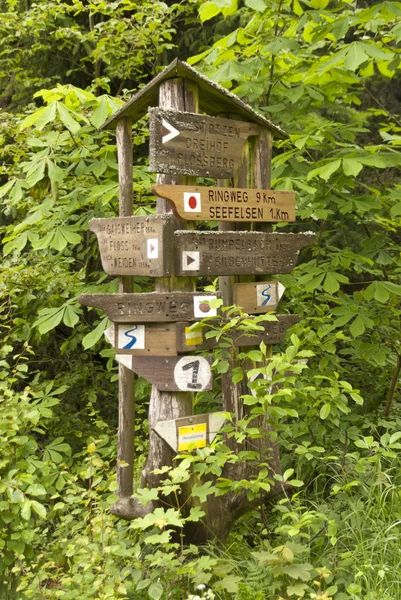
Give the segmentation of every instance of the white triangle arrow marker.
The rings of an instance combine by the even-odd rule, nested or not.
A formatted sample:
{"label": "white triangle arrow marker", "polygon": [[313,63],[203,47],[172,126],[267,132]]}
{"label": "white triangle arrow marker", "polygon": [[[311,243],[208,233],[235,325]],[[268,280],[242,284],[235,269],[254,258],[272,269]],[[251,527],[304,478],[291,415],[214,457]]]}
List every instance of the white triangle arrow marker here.
{"label": "white triangle arrow marker", "polygon": [[163,144],[168,142],[175,138],[176,136],[180,135],[180,131],[179,131],[173,126],[165,120],[162,120],[162,125],[169,133],[166,134],[162,136],[162,142]]}

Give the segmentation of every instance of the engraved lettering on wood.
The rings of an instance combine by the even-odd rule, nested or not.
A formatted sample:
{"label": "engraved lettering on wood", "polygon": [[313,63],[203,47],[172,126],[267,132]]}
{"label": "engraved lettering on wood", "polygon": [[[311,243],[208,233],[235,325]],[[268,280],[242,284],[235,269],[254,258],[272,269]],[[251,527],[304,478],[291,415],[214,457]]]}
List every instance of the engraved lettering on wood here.
{"label": "engraved lettering on wood", "polygon": [[235,188],[165,185],[154,185],[151,190],[156,196],[165,198],[172,202],[177,216],[187,220],[212,220],[234,222],[286,222],[295,221],[296,216],[295,205],[295,193],[291,191]]}
{"label": "engraved lettering on wood", "polygon": [[[300,321],[299,315],[276,315],[278,320],[258,323],[263,329],[263,331],[248,332],[231,330],[224,338],[229,338],[230,343],[232,342],[235,347],[259,345],[262,341],[267,344],[276,344],[282,341],[288,328]],[[197,329],[192,328],[192,333],[197,333],[196,337],[189,335],[189,323],[177,323],[177,349],[179,353],[186,353],[192,350],[208,350],[218,347],[219,343],[214,338],[206,339],[205,334],[208,330],[207,328]],[[222,342],[226,343],[226,339],[220,338]]]}
{"label": "engraved lettering on wood", "polygon": [[313,243],[316,236],[312,233],[302,233],[296,234],[253,232],[242,231],[200,232],[177,231],[174,235],[175,239],[175,267],[177,275],[206,276],[231,275],[265,274],[270,273],[290,273],[296,264],[300,249]]}
{"label": "engraved lettering on wood", "polygon": [[216,315],[217,311],[210,306],[210,300],[218,298],[220,294],[213,295],[196,292],[181,292],[161,293],[151,292],[153,293],[129,294],[85,294],[80,296],[78,300],[83,305],[101,308],[114,323],[126,323],[134,320],[139,323],[150,322],[169,322],[193,320]]}
{"label": "engraved lettering on wood", "polygon": [[260,131],[260,126],[244,121],[238,121],[216,117],[151,108],[149,112],[150,140],[150,160],[149,169],[154,172],[161,173],[216,177],[232,177],[239,166],[242,152],[246,139],[250,136],[258,135]]}
{"label": "engraved lettering on wood", "polygon": [[[145,379],[161,391],[182,391],[185,384],[185,391],[202,391],[211,390],[213,386],[213,379],[210,367],[213,361],[213,357],[191,356],[180,357],[142,356],[135,356],[129,357],[117,355],[116,358],[120,356],[124,363],[138,375]],[[200,362],[197,371],[197,365],[193,362]],[[201,387],[187,387],[190,386],[197,386],[199,383]]]}
{"label": "engraved lettering on wood", "polygon": [[166,216],[133,217],[93,219],[89,222],[89,229],[97,234],[103,268],[106,273],[113,275],[166,276],[170,274],[170,265],[168,261],[169,254],[166,250],[171,230],[171,217]]}

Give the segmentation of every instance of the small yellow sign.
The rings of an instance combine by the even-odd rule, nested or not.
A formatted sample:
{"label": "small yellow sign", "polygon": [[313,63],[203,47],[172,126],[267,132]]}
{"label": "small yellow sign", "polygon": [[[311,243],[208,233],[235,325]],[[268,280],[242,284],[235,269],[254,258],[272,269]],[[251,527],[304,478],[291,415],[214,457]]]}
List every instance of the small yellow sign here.
{"label": "small yellow sign", "polygon": [[194,330],[196,331],[191,330],[191,327],[185,327],[185,344],[189,346],[191,345],[195,345],[202,344],[203,342],[203,338],[202,331],[200,330]]}
{"label": "small yellow sign", "polygon": [[206,439],[207,433],[207,423],[195,424],[197,425],[189,426],[179,427],[178,434],[178,451],[182,451],[187,450],[190,446],[194,448],[201,448],[207,445]]}

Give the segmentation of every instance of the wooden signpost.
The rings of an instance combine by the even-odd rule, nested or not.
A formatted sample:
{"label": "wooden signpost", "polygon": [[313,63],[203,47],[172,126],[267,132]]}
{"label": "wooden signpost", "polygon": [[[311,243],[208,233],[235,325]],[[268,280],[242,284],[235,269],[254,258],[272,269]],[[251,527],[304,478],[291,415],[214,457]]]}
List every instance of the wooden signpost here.
{"label": "wooden signpost", "polygon": [[179,218],[190,220],[212,220],[234,222],[284,222],[295,221],[295,194],[291,191],[255,189],[166,185],[153,185],[152,192],[156,195],[167,199],[173,203],[173,210]]}
{"label": "wooden signpost", "polygon": [[[296,220],[294,192],[269,190],[273,135],[283,138],[285,133],[234,95],[195,71],[188,65],[176,60],[142,89],[103,125],[103,129],[115,124],[119,169],[119,218],[91,219],[89,229],[97,234],[103,268],[107,274],[120,276],[119,294],[85,294],[79,298],[83,305],[102,308],[114,324],[105,335],[117,351],[116,359],[119,364],[119,417],[117,471],[119,500],[111,508],[111,512],[125,518],[137,518],[153,508],[140,506],[133,498],[133,457],[135,422],[134,401],[134,373],[153,384],[149,404],[149,456],[143,471],[142,485],[159,486],[157,469],[173,462],[167,443],[174,452],[183,452],[209,444],[224,423],[225,413],[193,416],[193,393],[212,389],[212,357],[194,355],[194,351],[215,348],[220,343],[205,337],[207,329],[194,326],[193,322],[204,317],[222,317],[210,303],[217,295],[195,292],[195,276],[219,277],[220,291],[226,307],[234,302],[249,313],[259,314],[276,309],[284,288],[277,281],[251,282],[251,276],[291,272],[296,263],[300,249],[312,243],[315,236],[311,233],[290,234],[249,231],[265,223],[283,223]],[[157,184],[152,189],[157,196],[156,216],[132,217],[132,123],[145,115],[149,107],[158,105],[150,110],[150,169],[158,173]],[[227,495],[212,498],[214,504],[205,511],[204,523],[196,528],[200,536],[194,543],[203,543],[210,533],[224,541],[232,522],[248,504],[247,496]],[[299,320],[298,315],[277,315],[277,321],[262,321],[254,334],[236,329],[230,331],[230,366],[236,366],[238,347],[281,343],[288,328]],[[272,473],[280,471],[278,447],[268,434],[272,427],[265,415],[257,418],[256,425],[264,435],[252,441],[252,449],[260,454],[261,461],[269,463]],[[250,391],[222,374],[222,409],[237,419],[247,415],[240,396]],[[234,480],[254,478],[254,465],[239,461],[230,467],[229,477]],[[156,277],[154,293],[134,294],[132,276]],[[219,221],[219,231],[185,231],[188,221]],[[197,186],[195,176],[218,178],[217,187]],[[192,502],[190,490],[184,486],[182,491],[189,508]],[[227,443],[236,453],[240,448],[232,437]],[[220,116],[196,114],[199,110]],[[234,278],[245,275],[246,284]]]}
{"label": "wooden signpost", "polygon": [[172,228],[172,215],[166,215],[162,216],[110,218],[92,219],[89,223],[89,229],[96,233],[101,254],[102,265],[105,272],[112,275],[163,276],[168,276],[171,272],[168,245],[171,240]]}
{"label": "wooden signpost", "polygon": [[211,369],[211,365],[213,361],[212,357],[194,356],[167,357],[155,356],[129,356],[122,354],[116,354],[116,360],[123,365],[148,381],[158,389],[162,391],[175,392],[185,391],[188,392],[195,392],[211,390],[213,386],[213,381]]}
{"label": "wooden signpost", "polygon": [[238,283],[234,285],[234,304],[242,308],[245,313],[250,314],[257,314],[270,312],[276,309],[285,289],[283,285],[277,281],[268,281],[264,282],[260,282]]}
{"label": "wooden signpost", "polygon": [[174,233],[175,241],[175,269],[177,275],[207,276],[263,274],[274,273],[290,273],[296,264],[300,249],[312,243],[315,237],[313,233],[290,234],[240,231],[209,232],[197,231],[178,231]]}
{"label": "wooden signpost", "polygon": [[134,320],[139,323],[190,321],[207,317],[215,317],[218,313],[217,309],[210,306],[210,301],[220,297],[220,294],[213,295],[197,292],[181,292],[161,293],[151,292],[151,293],[129,294],[89,294],[81,295],[78,300],[83,305],[101,308],[114,323],[128,323]]}
{"label": "wooden signpost", "polygon": [[150,170],[159,173],[180,174],[197,176],[220,177],[232,177],[238,169],[245,142],[248,137],[258,135],[261,127],[252,123],[216,117],[210,117],[197,114],[155,108],[149,110],[150,140]]}
{"label": "wooden signpost", "polygon": [[[262,341],[267,344],[278,344],[283,340],[287,329],[299,321],[300,319],[298,315],[276,315],[278,321],[272,321],[260,322],[258,325],[264,330],[244,331],[233,329],[225,335],[231,339],[232,345],[236,347],[259,345]],[[206,338],[205,334],[208,330],[205,328],[199,329],[195,326],[191,327],[189,323],[177,323],[177,352],[184,353],[190,350],[209,350],[218,347],[220,342],[213,338]]]}

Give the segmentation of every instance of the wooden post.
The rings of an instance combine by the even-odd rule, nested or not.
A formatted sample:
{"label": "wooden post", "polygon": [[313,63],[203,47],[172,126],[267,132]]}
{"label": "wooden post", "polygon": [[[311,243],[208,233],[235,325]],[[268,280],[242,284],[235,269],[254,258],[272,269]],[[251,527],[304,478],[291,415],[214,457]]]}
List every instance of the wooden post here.
{"label": "wooden post", "polygon": [[[151,487],[158,484],[158,478],[150,473],[154,469],[171,463],[175,454],[167,444],[151,428],[160,421],[165,421],[192,415],[193,409],[193,393],[183,392],[164,392],[152,386],[149,408],[149,420],[150,438],[148,458],[144,472],[143,485],[147,483]],[[194,113],[198,112],[198,86],[187,79],[175,78],[164,81],[159,88],[159,108]],[[170,279],[156,279],[155,292],[182,291],[194,291],[194,282],[189,278],[177,278],[173,275]],[[157,178],[157,183],[182,184],[194,183],[195,179],[188,177],[163,175],[159,174]],[[171,204],[166,199],[158,198],[156,210],[157,214],[171,213]],[[193,224],[176,219],[177,229],[193,228]],[[172,239],[171,242],[171,250],[172,256],[174,251]]]}
{"label": "wooden post", "polygon": [[[118,493],[120,500],[131,496],[133,491],[134,446],[135,420],[134,372],[119,364],[119,415],[117,469]],[[133,165],[132,130],[132,123],[130,119],[122,119],[117,123],[116,134],[119,180],[119,217],[131,216],[133,211],[133,179],[132,175]],[[119,292],[133,292],[133,279],[129,277],[121,277],[119,283]],[[126,462],[128,466],[121,465]]]}

